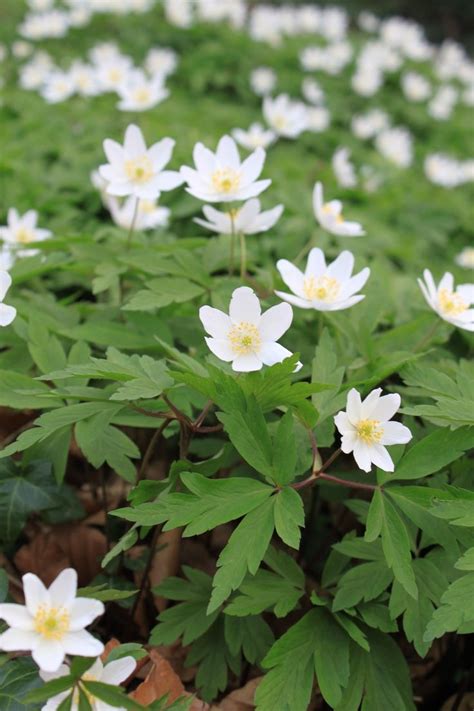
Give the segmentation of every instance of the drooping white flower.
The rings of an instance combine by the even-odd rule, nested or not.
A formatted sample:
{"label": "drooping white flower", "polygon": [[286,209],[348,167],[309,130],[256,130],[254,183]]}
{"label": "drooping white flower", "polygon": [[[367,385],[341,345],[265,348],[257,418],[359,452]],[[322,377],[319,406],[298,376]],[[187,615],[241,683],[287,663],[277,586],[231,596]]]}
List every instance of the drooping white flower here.
{"label": "drooping white flower", "polygon": [[432,274],[427,268],[423,273],[424,281],[418,278],[418,283],[423,294],[429,306],[444,320],[462,329],[470,331],[474,331],[474,308],[471,308],[474,303],[474,284],[471,283],[459,285],[455,290],[453,275],[447,271],[437,286],[435,283]]}
{"label": "drooping white flower", "polygon": [[323,185],[318,181],[315,185],[313,193],[313,208],[315,216],[320,225],[329,232],[340,236],[357,237],[365,234],[362,225],[356,222],[346,221],[342,215],[342,203],[338,200],[334,200],[325,203],[323,196]]}
{"label": "drooping white flower", "polygon": [[50,230],[37,228],[38,214],[36,210],[29,210],[21,217],[15,208],[9,208],[7,216],[7,225],[0,227],[0,239],[11,246],[14,250],[17,256],[22,257],[33,256],[38,253],[37,249],[25,248],[37,242],[41,242],[51,237],[52,233]]}
{"label": "drooping white flower", "polygon": [[219,234],[224,234],[241,233],[250,235],[266,231],[272,228],[280,217],[283,211],[283,205],[279,205],[269,210],[261,211],[261,206],[258,198],[253,198],[244,203],[240,209],[227,212],[222,212],[209,205],[204,205],[203,210],[206,220],[199,218],[193,219],[196,223]]}
{"label": "drooping white flower", "polygon": [[271,93],[276,84],[277,78],[275,72],[269,67],[258,67],[251,72],[250,79],[250,85],[255,94],[259,96],[265,96]]}
{"label": "drooping white flower", "polygon": [[[99,656],[89,669],[80,678],[84,681],[92,681],[117,686],[126,680],[136,670],[136,662],[134,658],[130,656],[126,656],[113,661],[109,662],[104,665]],[[56,711],[64,699],[70,695],[70,691],[68,690],[51,697],[43,707],[41,711]],[[86,691],[89,703],[94,711],[116,711],[117,707],[113,707],[102,700],[90,695],[90,691]],[[69,675],[71,669],[63,663],[56,672],[47,672],[41,671],[40,676],[46,682]],[[74,693],[71,711],[79,711],[79,700]]]}
{"label": "drooping white flower", "polygon": [[180,170],[182,177],[187,183],[186,190],[192,195],[201,200],[208,202],[228,202],[248,199],[257,196],[270,185],[271,179],[257,180],[262,170],[266,155],[264,148],[258,148],[242,162],[235,141],[229,136],[223,136],[220,140],[215,153],[199,142],[194,146],[193,155],[195,167],[182,166]]}
{"label": "drooping white flower", "polygon": [[307,108],[303,102],[293,100],[286,94],[281,94],[274,98],[266,97],[263,104],[263,114],[266,121],[270,127],[277,135],[288,138],[295,138],[303,132],[307,126]]}
{"label": "drooping white flower", "polygon": [[265,365],[275,365],[293,354],[277,342],[291,325],[293,314],[291,306],[285,302],[272,307],[262,314],[259,299],[250,287],[239,287],[233,292],[229,308],[229,315],[215,308],[208,306],[201,307],[199,313],[200,320],[209,336],[205,340],[211,352],[223,361],[232,362],[232,370],[239,372],[247,372],[259,370]]}
{"label": "drooping white flower", "polygon": [[460,266],[464,268],[470,269],[474,269],[474,247],[465,247],[455,258],[455,262]]}
{"label": "drooping white flower", "polygon": [[[7,271],[0,269],[0,326],[3,327],[10,325],[16,317],[16,309],[9,305],[3,303],[3,300],[12,282],[11,277]],[[5,267],[8,262],[8,251],[4,257]]]}
{"label": "drooping white flower", "polygon": [[276,140],[276,135],[271,129],[265,129],[263,125],[257,122],[252,124],[247,131],[237,128],[232,130],[232,135],[236,142],[247,150],[253,150],[259,147],[266,149],[270,145]]}
{"label": "drooping white flower", "polygon": [[107,196],[106,204],[116,225],[127,230],[131,229],[132,225],[136,231],[145,231],[154,229],[158,227],[165,227],[169,224],[170,208],[160,206],[153,200],[146,200],[140,199],[137,206],[135,197],[129,196],[121,205],[115,196]]}
{"label": "drooping white flower", "polygon": [[295,306],[306,309],[312,309],[320,311],[335,311],[347,309],[364,299],[366,296],[357,293],[366,283],[370,275],[370,269],[366,267],[353,277],[354,259],[353,254],[347,250],[342,252],[331,264],[327,265],[323,251],[318,248],[314,248],[309,252],[306,268],[303,272],[290,262],[284,259],[278,261],[276,266],[283,280],[294,294],[289,294],[279,291],[275,291],[276,295]]}
{"label": "drooping white flower", "polygon": [[109,138],[105,140],[103,146],[109,163],[100,166],[99,170],[101,177],[108,181],[107,193],[112,195],[125,196],[133,195],[138,198],[148,200],[156,200],[161,192],[171,190],[182,184],[182,179],[178,171],[163,171],[164,166],[168,163],[171,157],[175,142],[172,138],[164,138],[147,149],[142,133],[136,125],[132,124],[127,127],[123,146]]}
{"label": "drooping white flower", "polygon": [[22,577],[26,605],[7,603],[0,604],[0,617],[11,627],[0,636],[0,648],[4,651],[31,651],[34,660],[43,672],[56,672],[67,654],[83,656],[99,656],[103,651],[104,645],[84,629],[105,611],[102,602],[88,598],[76,597],[77,585],[77,572],[69,568],[62,571],[47,589],[36,575],[28,573]]}
{"label": "drooping white flower", "polygon": [[362,401],[359,392],[354,388],[347,393],[346,411],[339,412],[334,418],[336,426],[342,436],[341,445],[342,451],[347,454],[352,452],[355,460],[360,469],[367,472],[371,471],[372,464],[385,471],[394,472],[394,463],[385,446],[406,443],[411,440],[412,435],[409,429],[400,423],[390,421],[400,407],[401,399],[398,394],[390,394],[381,397],[382,389],[378,388],[374,390]]}
{"label": "drooping white flower", "polygon": [[378,134],[375,139],[375,145],[378,151],[387,159],[396,165],[405,168],[411,165],[413,158],[413,144],[412,137],[407,129],[399,127],[385,129]]}
{"label": "drooping white flower", "polygon": [[344,147],[339,147],[333,155],[331,162],[334,173],[339,186],[347,188],[356,187],[358,180],[355,170],[355,166],[350,159],[351,151]]}
{"label": "drooping white flower", "polygon": [[126,79],[121,85],[117,87],[117,92],[120,98],[117,108],[123,111],[144,111],[154,107],[160,103],[169,96],[169,91],[163,86],[163,78],[159,75],[150,79],[139,69],[129,73]]}

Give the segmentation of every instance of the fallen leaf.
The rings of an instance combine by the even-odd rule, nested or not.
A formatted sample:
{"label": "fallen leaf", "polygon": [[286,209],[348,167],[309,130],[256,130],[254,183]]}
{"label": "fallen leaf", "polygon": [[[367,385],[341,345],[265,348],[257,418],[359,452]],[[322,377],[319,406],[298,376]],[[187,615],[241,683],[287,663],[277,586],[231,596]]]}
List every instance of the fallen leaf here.
{"label": "fallen leaf", "polygon": [[220,702],[215,708],[224,711],[252,711],[255,707],[254,699],[256,689],[263,677],[257,677],[247,682],[243,687],[232,692],[223,699]]}
{"label": "fallen leaf", "polygon": [[146,678],[129,696],[135,700],[145,706],[150,704],[167,694],[170,702],[175,700],[185,693],[184,687],[180,679],[167,660],[152,648],[149,653],[152,662],[152,666]]}
{"label": "fallen leaf", "polygon": [[[150,587],[152,588],[157,586],[167,578],[178,573],[180,565],[180,559],[181,539],[182,529],[178,528],[163,532],[158,536],[157,544],[157,549],[150,568],[149,577]],[[154,594],[153,598],[157,609],[161,613],[167,606],[168,600],[162,596]]]}

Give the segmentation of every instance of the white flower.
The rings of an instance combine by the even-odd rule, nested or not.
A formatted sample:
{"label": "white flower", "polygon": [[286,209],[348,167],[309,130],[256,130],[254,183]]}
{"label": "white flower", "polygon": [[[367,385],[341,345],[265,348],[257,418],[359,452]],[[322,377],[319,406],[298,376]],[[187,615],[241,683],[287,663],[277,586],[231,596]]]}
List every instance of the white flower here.
{"label": "white flower", "polygon": [[70,72],[70,77],[78,94],[85,96],[94,96],[100,93],[100,86],[97,77],[97,73],[95,68],[81,61],[76,61],[71,65]]}
{"label": "white flower", "polygon": [[168,76],[174,72],[177,66],[178,60],[177,54],[172,49],[166,48],[151,48],[148,52],[146,56],[144,65],[149,74],[153,76],[160,76],[164,78]]}
{"label": "white flower", "polygon": [[97,71],[97,78],[101,86],[103,91],[116,91],[118,87],[122,86],[126,81],[129,74],[132,69],[132,62],[130,58],[121,54],[115,53],[111,58],[98,64]]}
{"label": "white flower", "polygon": [[279,297],[300,308],[322,311],[334,311],[348,309],[366,297],[356,293],[366,284],[371,270],[367,267],[353,277],[354,257],[350,251],[344,251],[327,267],[323,250],[314,247],[309,253],[306,268],[304,273],[290,262],[284,259],[277,262],[277,268],[283,280],[294,294],[289,294],[279,291],[275,292]]}
{"label": "white flower", "polygon": [[329,232],[341,236],[356,237],[366,234],[360,224],[356,222],[346,221],[342,215],[342,203],[338,200],[333,200],[324,204],[322,183],[316,182],[313,193],[313,208],[315,216],[320,225]]}
{"label": "white flower", "polygon": [[62,571],[47,589],[36,575],[29,573],[22,577],[25,597],[25,605],[6,603],[0,605],[0,617],[11,627],[0,636],[0,648],[4,651],[31,651],[34,660],[43,672],[56,672],[62,663],[66,654],[85,656],[99,656],[103,651],[104,645],[83,629],[105,611],[103,603],[93,599],[76,597],[77,585],[77,572],[69,568]]}
{"label": "white flower", "polygon": [[291,305],[284,303],[272,307],[262,314],[259,299],[250,287],[240,287],[233,291],[228,314],[209,306],[200,307],[199,316],[205,329],[210,336],[205,338],[208,347],[219,359],[232,363],[232,370],[239,372],[259,371],[264,365],[275,365],[293,354],[277,342],[291,325],[293,314]]}
{"label": "white flower", "polygon": [[270,93],[273,89],[275,87],[277,78],[275,73],[271,68],[262,66],[255,69],[251,72],[250,79],[251,89],[259,96],[264,96]]}
{"label": "white flower", "polygon": [[455,258],[455,262],[461,267],[470,269],[474,269],[474,247],[465,247]]}
{"label": "white flower", "polygon": [[463,163],[445,154],[438,153],[429,155],[425,158],[424,165],[425,176],[433,183],[448,188],[456,187],[465,182],[465,176]]}
{"label": "white flower", "polygon": [[471,283],[459,285],[455,291],[453,275],[448,272],[444,274],[438,286],[436,286],[431,272],[426,268],[423,273],[424,281],[418,278],[418,283],[429,306],[444,320],[460,328],[470,331],[474,331],[474,308],[470,308],[474,303],[474,284]]}
{"label": "white flower", "polygon": [[129,73],[123,84],[117,87],[117,92],[120,98],[117,108],[123,111],[144,111],[154,107],[168,97],[169,92],[163,85],[163,78],[159,75],[150,79],[139,69]]}
{"label": "white flower", "polygon": [[262,124],[257,122],[252,124],[247,131],[237,128],[232,131],[232,136],[238,144],[248,150],[253,150],[259,147],[266,148],[276,140],[276,135],[272,130],[264,128]]}
{"label": "white flower", "polygon": [[154,200],[139,200],[138,209],[136,205],[136,198],[130,195],[121,205],[117,199],[112,196],[108,196],[106,202],[108,208],[115,223],[120,227],[127,230],[131,229],[133,223],[135,231],[144,231],[167,226],[169,222],[170,210],[166,207],[158,206]]}
{"label": "white flower", "polygon": [[321,132],[327,129],[329,125],[331,117],[329,110],[324,106],[308,106],[306,112],[307,121],[306,130],[317,133]]}
{"label": "white flower", "polygon": [[[99,656],[92,665],[80,678],[84,681],[94,681],[117,686],[123,682],[133,673],[136,668],[136,662],[134,658],[130,656],[126,656],[113,661],[109,662],[104,665]],[[42,711],[56,711],[64,699],[70,695],[70,691],[68,690],[50,698],[42,708]],[[117,707],[113,707],[101,700],[93,696],[87,690],[87,696],[89,703],[94,711],[108,711],[117,710]],[[63,663],[56,672],[51,673],[40,671],[41,678],[46,682],[65,676],[70,675],[70,668]],[[79,701],[74,693],[71,711],[79,711]],[[118,709],[118,711],[125,711],[122,709]]]}
{"label": "white flower", "polygon": [[[12,282],[11,277],[7,271],[0,269],[0,326],[3,327],[10,325],[16,317],[16,310],[14,307],[4,304],[3,300]],[[4,257],[5,267],[8,262],[8,252]],[[1,641],[1,634],[0,639]]]}
{"label": "white flower", "polygon": [[181,175],[176,171],[163,171],[164,166],[170,161],[175,142],[172,138],[164,138],[147,149],[142,133],[136,125],[132,124],[127,127],[123,146],[109,138],[104,141],[104,151],[110,163],[100,166],[99,170],[101,177],[108,181],[107,193],[112,195],[125,196],[132,195],[141,199],[152,200],[158,198],[161,191],[171,190],[182,184]]}
{"label": "white flower", "polygon": [[350,150],[344,147],[340,147],[334,153],[331,161],[333,170],[339,186],[347,188],[355,187],[358,181],[354,165],[350,159]]}
{"label": "white flower", "polygon": [[295,138],[307,128],[307,108],[302,102],[291,100],[287,94],[281,94],[274,98],[268,97],[264,98],[263,109],[264,118],[272,130],[278,135],[288,138]]}
{"label": "white flower", "polygon": [[414,102],[418,102],[425,101],[431,95],[431,86],[427,79],[422,75],[415,72],[408,72],[402,76],[401,83],[402,89],[407,99]]}
{"label": "white flower", "polygon": [[305,77],[302,82],[301,88],[303,96],[305,100],[314,105],[318,105],[324,102],[325,97],[324,92],[320,86],[313,78],[309,77]]}
{"label": "white flower", "polygon": [[366,64],[358,67],[356,73],[352,76],[351,85],[355,92],[362,96],[367,97],[372,96],[381,88],[383,81],[383,74],[377,65],[373,66]]}
{"label": "white flower", "polygon": [[209,205],[204,206],[203,210],[206,220],[199,218],[193,219],[196,223],[219,234],[231,234],[233,233],[254,234],[266,231],[272,228],[280,217],[283,211],[283,205],[278,205],[272,209],[260,212],[261,206],[258,198],[253,198],[244,203],[240,209],[227,212],[221,212]]}
{"label": "white flower", "polygon": [[385,446],[410,442],[412,436],[410,429],[398,422],[390,421],[399,408],[401,400],[399,394],[390,394],[381,397],[382,388],[374,389],[362,402],[359,392],[353,388],[348,393],[346,407],[346,411],[339,412],[334,418],[336,426],[342,436],[341,447],[342,451],[347,454],[352,452],[355,460],[360,469],[370,472],[372,463],[384,471],[394,472],[394,464]]}
{"label": "white flower", "polygon": [[192,195],[201,200],[208,202],[228,202],[247,199],[258,195],[270,185],[271,180],[257,180],[262,170],[266,155],[265,150],[259,147],[242,162],[235,142],[230,136],[223,136],[220,140],[215,153],[199,142],[194,146],[193,155],[195,169],[183,165],[180,170],[182,177],[188,183],[186,190]]}
{"label": "white flower", "polygon": [[52,104],[61,102],[69,98],[74,94],[76,87],[70,73],[57,70],[53,70],[45,79],[45,82],[40,91],[41,96],[45,99],[45,101]]}
{"label": "white flower", "polygon": [[400,167],[406,168],[412,163],[413,155],[412,137],[406,128],[395,127],[385,129],[376,136],[375,145],[378,151],[388,160]]}
{"label": "white flower", "polygon": [[366,114],[354,115],[351,122],[351,129],[355,136],[361,139],[367,139],[371,138],[387,127],[389,122],[387,114],[382,109],[373,109],[366,113]]}
{"label": "white flower", "polygon": [[360,29],[368,33],[373,33],[378,31],[380,25],[380,21],[375,14],[368,11],[361,11],[358,15],[357,19],[357,23]]}
{"label": "white flower", "polygon": [[21,217],[15,208],[9,208],[7,218],[7,226],[0,227],[0,238],[14,248],[17,255],[21,257],[32,256],[38,253],[38,250],[25,248],[25,246],[44,241],[53,235],[50,230],[37,228],[38,213],[34,210],[29,210]]}

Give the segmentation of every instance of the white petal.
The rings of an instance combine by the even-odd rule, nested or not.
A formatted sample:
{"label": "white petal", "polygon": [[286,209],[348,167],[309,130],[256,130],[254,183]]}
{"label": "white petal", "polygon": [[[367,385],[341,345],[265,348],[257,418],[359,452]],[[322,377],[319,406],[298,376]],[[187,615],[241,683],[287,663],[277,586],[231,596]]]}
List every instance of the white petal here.
{"label": "white petal", "polygon": [[62,664],[56,672],[48,672],[40,671],[39,676],[46,682],[50,681],[54,679],[66,676],[70,673],[70,669],[66,664]]}
{"label": "white petal", "polygon": [[319,222],[321,210],[323,205],[323,188],[321,182],[316,182],[313,191],[313,210],[316,218]]}
{"label": "white petal", "polygon": [[370,392],[362,402],[361,411],[361,419],[373,418],[373,413],[375,408],[378,403],[382,390],[381,388],[376,388]]}
{"label": "white petal", "polygon": [[67,568],[60,573],[50,586],[48,591],[51,599],[51,604],[55,606],[60,606],[69,607],[75,599],[77,588],[77,572],[71,568]]}
{"label": "white petal", "polygon": [[277,343],[264,343],[259,352],[259,357],[265,365],[271,366],[284,360],[293,355],[289,350]]}
{"label": "white petal", "polygon": [[31,573],[27,573],[22,578],[26,606],[29,612],[34,616],[39,606],[43,604],[50,605],[50,597],[48,591],[38,576]]}
{"label": "white petal", "polygon": [[354,432],[354,427],[351,422],[350,422],[346,412],[341,411],[334,417],[334,421],[336,426],[338,430],[341,435],[350,434]]}
{"label": "white petal", "polygon": [[323,251],[319,248],[312,248],[309,253],[305,273],[305,277],[316,277],[320,276],[324,274],[326,270],[326,266],[325,257]]}
{"label": "white petal", "polygon": [[124,681],[133,673],[136,668],[137,664],[134,658],[130,656],[127,656],[111,662],[105,665],[100,681],[109,684],[117,685]]}
{"label": "white petal", "polygon": [[240,355],[235,358],[232,364],[232,369],[236,372],[248,372],[260,370],[262,368],[263,364],[259,357],[254,354],[249,354],[245,355]]}
{"label": "white petal", "polygon": [[125,159],[125,153],[123,147],[117,142],[111,139],[105,139],[103,143],[104,152],[110,164],[117,163],[121,165]]}
{"label": "white petal", "polygon": [[380,397],[372,412],[371,417],[377,420],[384,422],[390,420],[398,410],[400,407],[401,399],[399,394],[391,394]]}
{"label": "white petal", "polygon": [[0,301],[3,301],[7,292],[11,285],[12,281],[10,274],[6,271],[0,270]]}
{"label": "white petal", "polygon": [[304,275],[298,268],[286,259],[282,259],[277,262],[276,266],[284,282],[291,290],[294,294],[300,297],[304,297]]}
{"label": "white petal", "polygon": [[236,143],[235,143],[234,139],[227,135],[224,135],[220,140],[217,146],[216,157],[219,164],[224,167],[229,167],[236,170],[240,168],[240,158]]}
{"label": "white petal", "polygon": [[208,333],[215,338],[224,339],[227,337],[228,333],[232,326],[231,318],[223,312],[215,308],[206,305],[201,307],[199,311],[199,317],[207,333]]}
{"label": "white petal", "polygon": [[[245,200],[254,197],[258,195],[266,189],[271,183],[271,179],[267,179],[254,182],[245,187],[241,189],[235,194],[229,197],[226,201]],[[222,194],[219,200],[223,200]]]}
{"label": "white petal", "polygon": [[336,278],[339,282],[344,282],[350,278],[354,265],[354,255],[349,251],[345,250],[339,254],[337,258],[328,266],[327,273],[328,276]]}
{"label": "white petal", "polygon": [[92,599],[79,597],[75,599],[70,607],[70,614],[71,618],[70,623],[70,629],[72,632],[82,629],[93,622],[98,617],[104,614],[105,609],[104,604],[100,601]]}
{"label": "white petal", "polygon": [[474,303],[474,284],[468,284],[462,284],[457,287],[456,292],[463,300],[466,304],[470,305],[470,304]]}
{"label": "white petal", "polygon": [[83,656],[91,656],[95,657],[101,655],[104,649],[104,645],[85,630],[68,632],[63,638],[61,642],[67,654]]}
{"label": "white petal", "polygon": [[274,226],[281,216],[284,210],[284,206],[280,204],[269,210],[261,212],[263,213],[258,214],[253,223],[252,233],[266,231],[270,229]]}
{"label": "white petal", "polygon": [[435,283],[431,271],[425,268],[423,275],[430,298],[430,299],[427,299],[428,303],[435,301],[437,298],[437,292],[438,290]]}
{"label": "white petal", "polygon": [[229,308],[229,315],[233,322],[238,323],[245,321],[257,326],[259,325],[261,310],[260,302],[258,298],[251,288],[247,287],[239,287],[233,292]]}
{"label": "white petal", "polygon": [[242,184],[247,185],[256,181],[262,171],[266,156],[265,150],[263,148],[259,147],[243,161],[241,168]]}
{"label": "white petal", "polygon": [[447,289],[450,292],[454,290],[454,279],[452,274],[448,272],[446,272],[443,276],[438,286],[438,291],[443,289]]}
{"label": "white petal", "polygon": [[61,643],[55,640],[49,640],[41,639],[32,652],[32,656],[34,660],[38,665],[42,671],[51,672],[57,671],[64,660],[65,655],[65,651]]}
{"label": "white petal", "polygon": [[25,606],[11,603],[0,604],[0,619],[2,619],[11,627],[22,630],[29,631],[33,630],[33,618]]}
{"label": "white petal", "polygon": [[235,357],[235,353],[231,346],[230,342],[226,339],[222,339],[210,338],[206,337],[205,340],[208,346],[211,351],[215,355],[220,359],[226,362],[232,361]]}
{"label": "white petal", "polygon": [[3,304],[0,304],[0,326],[7,326],[11,324],[15,318],[17,312],[15,308],[11,306]]}
{"label": "white petal", "polygon": [[288,303],[282,303],[268,309],[261,317],[259,325],[259,330],[261,338],[264,343],[278,341],[281,337],[290,327],[293,317],[293,311],[291,307]]}
{"label": "white petal", "polygon": [[147,151],[146,145],[141,131],[139,127],[133,124],[132,124],[127,127],[125,134],[124,147],[125,151],[130,158],[137,158],[143,156]]}
{"label": "white petal", "polygon": [[390,472],[394,472],[394,464],[392,459],[385,447],[381,444],[374,444],[371,448],[371,454],[372,462],[378,467],[384,471]]}
{"label": "white petal", "polygon": [[313,302],[313,307],[318,310],[325,311],[335,311],[344,310],[349,308],[366,298],[364,295],[358,295],[356,296],[352,296],[347,299],[341,301],[331,302]]}
{"label": "white petal", "polygon": [[201,143],[199,141],[195,146],[193,152],[193,159],[198,172],[203,174],[203,176],[209,176],[216,169],[216,159],[214,153]]}
{"label": "white petal", "polygon": [[371,456],[371,449],[366,444],[358,439],[356,439],[354,444],[353,451],[353,455],[356,462],[359,468],[367,472],[371,471],[371,465],[372,461]]}
{"label": "white petal", "polygon": [[364,286],[368,279],[370,275],[370,269],[367,267],[357,274],[347,280],[343,286],[341,291],[340,298],[346,299],[354,294],[358,291]]}
{"label": "white petal", "polygon": [[275,293],[278,297],[287,302],[300,308],[309,309],[313,308],[311,302],[306,299],[295,296],[292,294],[288,294],[284,292],[279,291],[275,291]]}
{"label": "white petal", "polygon": [[170,161],[175,143],[173,139],[169,138],[165,138],[160,141],[152,145],[148,151],[148,156],[153,164],[153,168],[155,172],[161,171],[164,167]]}
{"label": "white petal", "polygon": [[12,628],[0,635],[0,649],[4,651],[27,651],[34,649],[38,643],[39,637],[35,631],[15,629]]}
{"label": "white petal", "polygon": [[436,310],[436,305],[434,300],[436,297],[432,298],[430,293],[427,288],[425,284],[422,280],[418,278],[417,281],[420,288],[426,301],[431,308],[435,310]]}
{"label": "white petal", "polygon": [[348,432],[342,435],[341,442],[341,449],[344,453],[348,454],[352,452],[357,441],[357,436],[355,431],[351,431],[353,432]]}
{"label": "white petal", "polygon": [[355,427],[361,418],[361,399],[360,394],[354,387],[348,392],[347,397],[346,410],[348,418]]}
{"label": "white petal", "polygon": [[398,422],[385,422],[383,425],[383,435],[380,441],[380,443],[384,445],[403,444],[409,442],[412,438],[412,434],[407,427]]}
{"label": "white petal", "polygon": [[156,177],[157,178],[156,183],[160,191],[167,191],[172,190],[182,185],[184,181],[182,175],[177,171],[173,171],[169,170],[160,172]]}

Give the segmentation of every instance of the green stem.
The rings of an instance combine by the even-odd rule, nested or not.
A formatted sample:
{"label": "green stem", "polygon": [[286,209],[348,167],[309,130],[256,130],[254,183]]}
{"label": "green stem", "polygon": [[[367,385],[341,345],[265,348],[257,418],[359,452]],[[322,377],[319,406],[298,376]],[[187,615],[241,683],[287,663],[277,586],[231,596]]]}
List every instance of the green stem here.
{"label": "green stem", "polygon": [[439,317],[436,321],[426,334],[419,342],[414,348],[414,352],[420,351],[431,339],[441,324],[441,320]]}
{"label": "green stem", "polygon": [[127,237],[126,248],[128,250],[130,249],[133,235],[134,234],[136,219],[138,214],[138,210],[140,198],[136,198],[134,209]]}
{"label": "green stem", "polygon": [[229,276],[233,276],[234,265],[234,261],[235,239],[235,226],[234,217],[231,211],[230,215],[231,223],[230,245],[229,266]]}
{"label": "green stem", "polygon": [[240,275],[242,282],[246,277],[246,262],[247,258],[246,251],[246,242],[245,235],[242,231],[239,236],[240,238]]}

